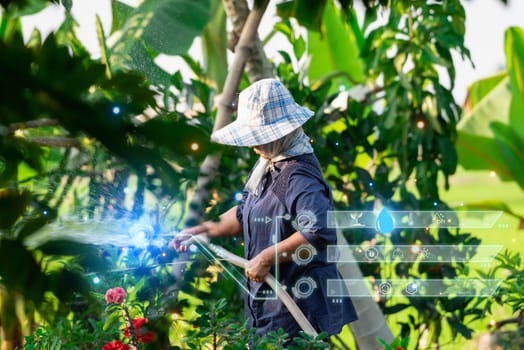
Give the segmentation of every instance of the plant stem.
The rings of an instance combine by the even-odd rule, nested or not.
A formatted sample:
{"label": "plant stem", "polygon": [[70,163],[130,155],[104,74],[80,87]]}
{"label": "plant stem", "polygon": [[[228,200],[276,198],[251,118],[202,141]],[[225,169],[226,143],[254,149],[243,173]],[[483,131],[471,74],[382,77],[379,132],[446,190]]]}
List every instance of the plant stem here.
{"label": "plant stem", "polygon": [[138,341],[135,329],[127,307],[123,304],[122,305],[122,309],[124,318],[130,333],[130,337],[131,343],[136,350],[141,350],[141,347]]}

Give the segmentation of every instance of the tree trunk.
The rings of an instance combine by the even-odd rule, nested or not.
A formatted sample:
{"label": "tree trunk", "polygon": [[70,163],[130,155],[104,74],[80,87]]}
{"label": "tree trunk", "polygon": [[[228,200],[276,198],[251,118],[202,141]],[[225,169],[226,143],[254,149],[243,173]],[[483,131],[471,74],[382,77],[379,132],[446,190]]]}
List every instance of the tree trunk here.
{"label": "tree trunk", "polygon": [[[228,15],[238,19],[234,21],[234,24],[241,33],[235,49],[235,55],[226,79],[218,107],[218,111],[213,130],[217,130],[225,126],[231,122],[231,117],[235,109],[235,101],[238,90],[246,62],[250,61],[251,71],[250,81],[254,81],[263,77],[271,77],[271,71],[266,69],[269,64],[263,65],[257,64],[257,62],[268,62],[265,56],[252,59],[254,53],[261,55],[263,52],[260,41],[257,34],[259,24],[267,6],[268,1],[262,6],[246,12],[247,4],[245,0],[224,0],[224,6]],[[209,193],[209,185],[211,181],[216,175],[221,156],[221,152],[216,151],[206,157],[200,169],[200,175],[197,181],[195,193],[190,203],[185,223],[186,228],[199,222],[203,212],[205,203],[208,203]],[[241,13],[247,16],[243,24],[238,18],[241,14],[235,14],[233,2],[240,4]],[[241,24],[244,26],[243,30],[238,29]]]}
{"label": "tree trunk", "polygon": [[[377,341],[377,336],[388,342],[392,341],[394,337],[386,322],[385,317],[371,295],[367,286],[364,282],[364,278],[356,261],[338,263],[337,266],[343,278],[344,279],[351,279],[351,284],[345,282],[350,295],[358,290],[357,297],[352,298],[359,320],[350,323],[350,327],[359,349],[372,350],[383,348]],[[341,230],[337,230],[337,241],[339,246],[344,246],[348,244]],[[344,256],[351,256],[351,252],[345,252]],[[366,297],[362,297],[363,294],[370,294]]]}

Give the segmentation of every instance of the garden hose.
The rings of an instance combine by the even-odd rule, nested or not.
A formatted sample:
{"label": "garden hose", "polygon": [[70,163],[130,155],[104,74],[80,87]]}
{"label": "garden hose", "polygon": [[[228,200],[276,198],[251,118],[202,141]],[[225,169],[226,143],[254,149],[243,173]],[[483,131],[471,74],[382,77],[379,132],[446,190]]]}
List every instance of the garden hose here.
{"label": "garden hose", "polygon": [[[293,299],[281,284],[276,279],[270,272],[265,277],[264,282],[268,284],[282,302],[287,308],[290,313],[304,332],[315,337],[319,334],[310,323]],[[241,268],[245,268],[247,260],[217,245],[210,243],[206,235],[191,235],[189,239],[184,241],[185,246],[191,243],[188,241],[190,241],[206,247],[218,256],[224,259],[230,263]]]}

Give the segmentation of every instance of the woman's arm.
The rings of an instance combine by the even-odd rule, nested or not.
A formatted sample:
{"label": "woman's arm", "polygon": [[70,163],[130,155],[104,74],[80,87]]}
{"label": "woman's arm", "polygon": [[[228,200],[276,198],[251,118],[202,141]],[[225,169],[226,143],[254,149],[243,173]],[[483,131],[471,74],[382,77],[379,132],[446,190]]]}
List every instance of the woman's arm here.
{"label": "woman's arm", "polygon": [[193,235],[204,234],[210,237],[224,237],[240,235],[242,232],[242,226],[237,218],[237,214],[238,206],[235,206],[219,216],[219,221],[207,221],[193,227],[184,230],[179,233],[180,239],[174,238],[170,245],[178,251],[184,251],[188,249],[183,243],[186,239],[183,238],[184,235]]}
{"label": "woman's arm", "polygon": [[255,281],[263,281],[268,272],[275,263],[280,263],[292,261],[292,257],[296,250],[301,246],[309,243],[304,237],[302,233],[297,231],[287,238],[280,242],[265,249],[247,263],[245,269],[245,273],[247,277]]}

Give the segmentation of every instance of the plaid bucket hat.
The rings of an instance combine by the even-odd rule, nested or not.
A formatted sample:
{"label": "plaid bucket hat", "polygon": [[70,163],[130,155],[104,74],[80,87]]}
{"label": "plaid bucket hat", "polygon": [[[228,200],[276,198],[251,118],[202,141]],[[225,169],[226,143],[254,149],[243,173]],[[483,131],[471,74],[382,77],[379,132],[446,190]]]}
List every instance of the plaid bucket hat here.
{"label": "plaid bucket hat", "polygon": [[263,79],[254,83],[240,93],[236,120],[224,127],[212,133],[211,138],[214,142],[227,145],[240,146],[259,146],[279,139],[295,130],[307,121],[314,113],[310,110],[296,103],[291,94],[282,83],[274,79]]}

